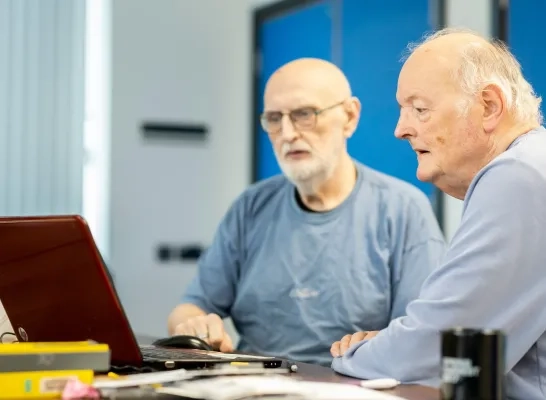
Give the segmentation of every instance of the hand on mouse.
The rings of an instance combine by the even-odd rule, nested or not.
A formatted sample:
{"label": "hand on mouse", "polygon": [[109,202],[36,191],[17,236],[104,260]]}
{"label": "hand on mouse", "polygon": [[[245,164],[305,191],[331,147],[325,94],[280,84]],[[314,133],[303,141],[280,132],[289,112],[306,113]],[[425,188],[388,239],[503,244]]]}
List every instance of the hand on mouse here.
{"label": "hand on mouse", "polygon": [[216,350],[223,352],[233,352],[233,342],[225,330],[223,320],[216,314],[208,314],[208,315],[192,317],[177,325],[174,332],[175,335],[187,335],[199,337],[210,345]]}
{"label": "hand on mouse", "polygon": [[346,335],[339,341],[334,342],[331,347],[330,352],[333,357],[339,357],[345,354],[345,353],[350,347],[359,342],[370,339],[377,335],[380,331],[361,331],[355,333],[351,335]]}

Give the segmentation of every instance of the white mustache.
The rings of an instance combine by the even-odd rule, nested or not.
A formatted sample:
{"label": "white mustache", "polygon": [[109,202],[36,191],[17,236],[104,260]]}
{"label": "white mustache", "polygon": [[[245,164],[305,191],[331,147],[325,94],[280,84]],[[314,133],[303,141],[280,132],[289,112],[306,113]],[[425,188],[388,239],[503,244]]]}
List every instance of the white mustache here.
{"label": "white mustache", "polygon": [[282,147],[282,155],[285,156],[290,152],[297,151],[303,151],[311,153],[311,149],[307,146],[303,146],[299,145],[296,146],[288,144],[289,143],[284,143]]}

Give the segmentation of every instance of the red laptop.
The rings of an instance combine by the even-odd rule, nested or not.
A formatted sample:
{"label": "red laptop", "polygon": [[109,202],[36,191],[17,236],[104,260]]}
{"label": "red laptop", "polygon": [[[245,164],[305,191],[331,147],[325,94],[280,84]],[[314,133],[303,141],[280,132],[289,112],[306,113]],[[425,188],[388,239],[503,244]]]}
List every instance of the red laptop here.
{"label": "red laptop", "polygon": [[0,332],[15,335],[19,341],[43,342],[54,341],[79,341],[90,340],[108,344],[111,350],[111,365],[114,370],[134,370],[139,371],[181,368],[201,368],[232,361],[261,362],[266,367],[273,368],[281,366],[282,360],[274,357],[263,357],[199,350],[164,348],[153,346],[139,346],[85,220],[77,215],[62,216],[18,217],[0,218],[0,300],[15,332]]}

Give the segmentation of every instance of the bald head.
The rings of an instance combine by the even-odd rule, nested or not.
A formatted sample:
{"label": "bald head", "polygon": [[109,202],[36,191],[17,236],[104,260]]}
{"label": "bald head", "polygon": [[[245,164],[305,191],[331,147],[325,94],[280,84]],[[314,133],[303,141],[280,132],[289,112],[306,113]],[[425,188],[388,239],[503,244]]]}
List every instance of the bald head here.
{"label": "bald head", "polygon": [[333,64],[325,60],[314,58],[302,58],[290,62],[282,66],[273,73],[267,82],[264,94],[264,100],[267,109],[270,103],[277,103],[277,100],[288,93],[294,94],[301,99],[302,105],[308,105],[303,102],[316,102],[318,107],[328,105],[334,102],[338,102],[351,97],[351,89],[348,80],[340,69]]}
{"label": "bald head", "polygon": [[493,50],[493,45],[487,40],[485,38],[474,32],[466,30],[452,29],[445,29],[429,37],[422,43],[416,47],[415,46],[414,52],[434,52],[445,56],[454,55],[454,54],[460,56],[463,50],[468,46],[482,47],[485,49]]}
{"label": "bald head", "polygon": [[540,98],[536,96],[531,86],[523,77],[519,63],[502,42],[488,39],[477,33],[463,28],[446,28],[435,33],[416,45],[409,45],[410,55],[404,67],[414,67],[420,69],[424,74],[425,69],[432,80],[435,76],[439,79],[451,78],[449,84],[469,97],[473,97],[488,85],[495,85],[502,93],[505,98],[508,111],[520,122],[540,123],[542,119],[540,112]]}
{"label": "bald head", "polygon": [[302,58],[290,62],[282,66],[273,73],[267,82],[264,93],[264,111],[261,117],[262,126],[268,134],[280,166],[286,176],[304,192],[313,192],[313,187],[320,187],[336,173],[345,169],[348,173],[342,181],[348,176],[350,181],[354,167],[347,151],[346,141],[355,132],[361,109],[359,99],[352,97],[349,83],[342,71],[335,65],[325,60],[313,58]]}
{"label": "bald head", "polygon": [[465,30],[453,30],[446,29],[435,34],[429,37],[423,42],[411,48],[411,54],[408,58],[405,65],[406,69],[416,68],[429,78],[433,79],[437,78],[445,84],[450,83],[460,89],[461,87],[460,70],[465,60],[464,56],[467,49],[471,47],[478,51],[492,51],[493,47],[486,39],[473,32]]}

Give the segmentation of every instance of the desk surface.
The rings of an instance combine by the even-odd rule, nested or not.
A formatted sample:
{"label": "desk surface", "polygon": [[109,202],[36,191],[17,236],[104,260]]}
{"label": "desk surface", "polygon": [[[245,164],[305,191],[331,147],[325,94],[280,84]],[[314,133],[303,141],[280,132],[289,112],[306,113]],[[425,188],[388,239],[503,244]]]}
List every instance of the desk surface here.
{"label": "desk surface", "polygon": [[[301,363],[297,363],[298,367],[297,375],[305,380],[314,381],[329,382],[346,383],[359,384],[359,380],[351,378],[335,373],[332,369],[316,365]],[[415,385],[400,385],[400,386],[390,391],[385,391],[386,393],[390,393],[409,400],[435,400],[439,399],[439,390],[427,387]],[[137,338],[138,342],[142,344],[151,344],[156,338],[144,335],[138,335]]]}
{"label": "desk surface", "polygon": [[[316,365],[297,363],[298,367],[297,375],[306,380],[326,382],[347,383],[359,384],[359,380],[340,375],[329,368]],[[427,387],[415,385],[401,385],[394,389],[386,392],[410,400],[435,400],[439,399],[439,390]]]}

